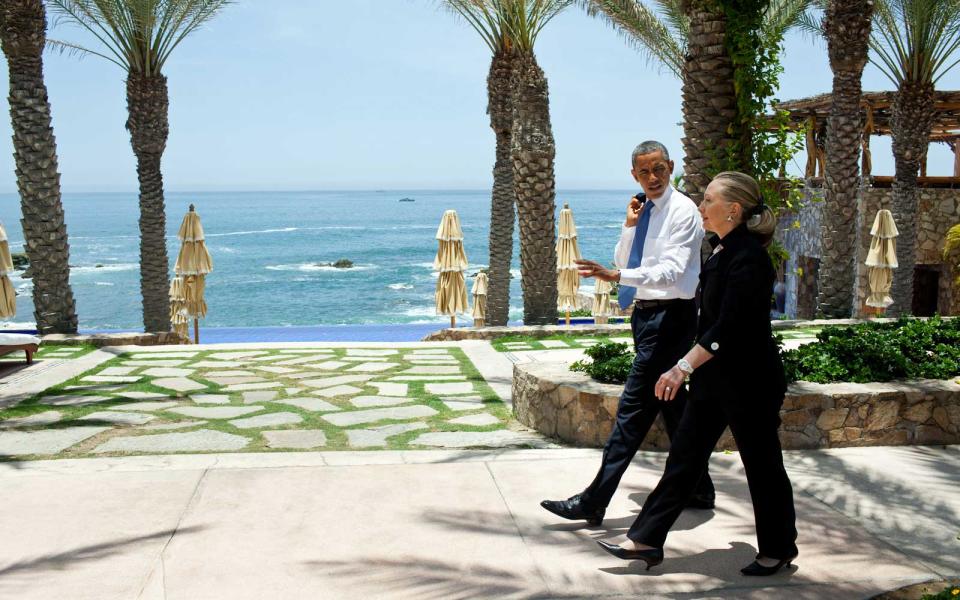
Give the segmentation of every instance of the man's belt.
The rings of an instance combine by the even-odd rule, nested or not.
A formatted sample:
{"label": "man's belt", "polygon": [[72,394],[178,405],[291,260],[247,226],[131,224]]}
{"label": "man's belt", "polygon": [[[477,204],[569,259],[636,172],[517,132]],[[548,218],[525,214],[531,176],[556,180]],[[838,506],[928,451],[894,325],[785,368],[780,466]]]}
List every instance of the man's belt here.
{"label": "man's belt", "polygon": [[634,305],[635,309],[643,310],[655,308],[660,308],[682,303],[693,302],[693,299],[686,299],[675,298],[671,299],[657,299],[647,300],[639,299],[634,301]]}

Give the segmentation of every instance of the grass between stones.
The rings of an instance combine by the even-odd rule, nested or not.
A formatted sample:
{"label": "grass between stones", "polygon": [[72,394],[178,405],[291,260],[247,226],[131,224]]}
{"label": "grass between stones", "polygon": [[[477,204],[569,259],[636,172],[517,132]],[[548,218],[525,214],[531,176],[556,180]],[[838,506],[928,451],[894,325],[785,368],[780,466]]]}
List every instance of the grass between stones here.
{"label": "grass between stones", "polygon": [[[452,357],[442,366],[456,366],[474,388],[469,396],[482,398],[476,410],[453,411],[441,401],[441,396],[427,391],[427,383],[448,383],[442,379],[406,381],[407,395],[402,406],[426,406],[436,411],[435,415],[413,419],[388,419],[346,427],[339,427],[323,419],[323,415],[365,410],[350,403],[352,397],[380,395],[371,382],[383,382],[414,366],[422,366],[421,362],[408,361],[415,349],[404,349],[393,355],[344,360],[352,349],[335,349],[307,365],[335,360],[348,363],[334,370],[324,371],[300,364],[286,365],[296,372],[279,374],[257,369],[284,360],[306,356],[276,350],[262,351],[254,356],[232,359],[223,367],[191,367],[193,363],[212,364],[212,355],[226,354],[217,350],[200,352],[176,368],[195,369],[188,378],[206,388],[179,393],[159,386],[154,381],[166,377],[142,375],[145,379],[135,383],[90,383],[83,380],[131,360],[131,354],[124,354],[15,406],[0,411],[0,421],[52,411],[60,412],[61,420],[50,424],[0,428],[0,440],[9,431],[36,432],[83,426],[98,426],[110,428],[56,454],[0,456],[0,460],[13,460],[144,454],[140,452],[93,452],[110,438],[188,432],[206,429],[245,437],[250,441],[239,452],[298,451],[284,448],[270,448],[260,430],[321,430],[326,435],[326,444],[313,450],[418,449],[414,442],[419,435],[429,432],[484,432],[506,429],[510,418],[509,410],[486,383],[474,366],[459,348],[449,347],[445,356]],[[135,411],[115,408],[122,404],[177,401],[180,406],[201,406],[191,401],[189,396],[200,394],[221,394],[229,396],[229,404],[211,404],[203,406],[245,406],[242,391],[227,391],[228,384],[220,385],[207,378],[226,371],[246,371],[268,383],[280,383],[277,399],[251,403],[264,409],[234,418],[245,418],[281,412],[292,413],[303,419],[299,423],[259,428],[239,428],[228,422],[232,419],[214,419],[182,415],[168,409]],[[325,398],[315,389],[290,376],[308,372],[319,378],[351,374],[370,374],[370,381],[350,382],[362,392]],[[389,437],[383,446],[354,448],[349,445],[347,430],[375,428],[396,423],[419,423],[425,428]],[[155,419],[143,425],[132,426],[82,419],[92,413],[110,410],[153,415]],[[314,412],[280,401],[299,397],[322,398],[342,410],[335,412]],[[485,426],[472,426],[448,422],[453,418],[489,412],[498,422]],[[99,396],[105,397],[86,405],[51,405],[43,403],[44,399],[67,394],[77,398]],[[364,362],[389,362],[398,364],[380,372],[356,373],[346,370]],[[146,429],[154,425],[183,423],[205,421],[200,424],[180,429],[160,430]],[[157,398],[137,399],[124,396],[132,392],[158,394]],[[141,375],[150,366],[134,366],[129,375]],[[156,360],[165,359],[164,353],[157,353]],[[74,386],[88,386],[81,389],[69,389]],[[198,450],[182,450],[193,454]]]}
{"label": "grass between stones", "polygon": [[[535,350],[562,349],[562,346],[543,345],[543,341],[557,341],[564,342],[568,348],[584,348],[603,341],[630,341],[629,333],[621,336],[601,336],[593,337],[581,334],[572,334],[556,334],[544,337],[536,337],[524,335],[510,335],[501,337],[491,341],[493,348],[499,352],[508,352],[520,350]],[[581,340],[589,340],[593,343],[585,343]],[[520,344],[524,344],[529,347],[520,347]]]}
{"label": "grass between stones", "polygon": [[[88,354],[97,348],[90,344],[77,345],[55,344],[43,343],[34,355],[34,359],[49,359],[54,358],[59,360],[79,358]],[[76,349],[76,351],[68,353],[67,351]]]}

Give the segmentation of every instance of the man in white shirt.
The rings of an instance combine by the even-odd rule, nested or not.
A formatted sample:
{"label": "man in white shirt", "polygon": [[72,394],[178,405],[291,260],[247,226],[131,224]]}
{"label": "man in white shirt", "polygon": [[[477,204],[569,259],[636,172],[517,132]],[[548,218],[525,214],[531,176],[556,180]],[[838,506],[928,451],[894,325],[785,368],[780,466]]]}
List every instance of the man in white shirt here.
{"label": "man in white shirt", "polygon": [[[685,390],[679,390],[673,402],[658,401],[653,389],[661,374],[676,364],[694,344],[697,316],[695,298],[700,272],[700,250],[705,231],[695,202],[671,186],[670,179],[674,166],[665,147],[657,141],[647,141],[637,146],[632,155],[632,175],[644,191],[630,200],[614,258],[617,269],[608,269],[593,261],[578,261],[581,276],[620,282],[618,298],[622,308],[633,305],[631,320],[636,356],[621,396],[613,429],[604,449],[602,464],[594,480],[584,491],[565,500],[546,500],[540,503],[548,511],[571,520],[585,519],[590,525],[599,525],[622,476],[659,413],[663,415],[668,434],[672,438],[685,406]],[[689,507],[713,509],[715,493],[710,475],[705,472]]]}

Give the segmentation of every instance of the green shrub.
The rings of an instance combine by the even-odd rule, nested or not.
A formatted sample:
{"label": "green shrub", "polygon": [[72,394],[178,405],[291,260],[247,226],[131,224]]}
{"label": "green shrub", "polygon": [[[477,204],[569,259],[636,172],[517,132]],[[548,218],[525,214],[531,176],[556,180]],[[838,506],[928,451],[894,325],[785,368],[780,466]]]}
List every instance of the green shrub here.
{"label": "green shrub", "polygon": [[920,600],[956,600],[960,595],[960,586],[948,586],[938,593],[936,594],[924,594]]}
{"label": "green shrub", "polygon": [[621,384],[625,382],[634,361],[634,353],[630,351],[628,343],[606,341],[587,348],[583,351],[592,361],[577,361],[571,365],[570,370],[585,372],[593,378],[604,383],[614,383]]}
{"label": "green shrub", "polygon": [[935,317],[928,320],[904,319],[889,323],[870,322],[851,326],[826,326],[817,335],[818,341],[782,353],[788,381],[802,380],[820,383],[841,381],[858,382],[885,381],[916,378],[947,379],[960,373],[960,319],[945,320]]}

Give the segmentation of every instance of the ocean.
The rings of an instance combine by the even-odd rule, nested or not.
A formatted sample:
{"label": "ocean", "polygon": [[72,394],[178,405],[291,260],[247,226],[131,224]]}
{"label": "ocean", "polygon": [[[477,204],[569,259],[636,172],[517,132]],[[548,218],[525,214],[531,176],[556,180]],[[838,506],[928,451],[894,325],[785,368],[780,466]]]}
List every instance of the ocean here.
{"label": "ocean", "polygon": [[[201,327],[289,327],[382,324],[449,324],[449,318],[435,315],[433,300],[436,278],[431,266],[437,249],[435,234],[444,210],[456,209],[461,221],[470,274],[487,265],[490,191],[390,191],[298,192],[214,192],[166,194],[168,248],[171,270],[180,246],[175,234],[190,203],[194,203],[201,218],[215,266],[205,285],[209,312]],[[81,330],[142,330],[139,278],[138,202],[136,193],[64,194],[63,201],[71,250],[71,278]],[[573,210],[583,256],[609,264],[630,191],[578,191],[564,191],[557,194],[557,211],[567,202]],[[0,193],[0,220],[6,229],[12,252],[21,252],[23,241],[19,195]],[[14,275],[11,280],[18,293],[16,317],[1,325],[6,328],[33,328],[32,282]],[[516,231],[510,319],[522,319],[518,235]],[[350,270],[320,265],[346,258],[356,265]],[[467,326],[469,315],[457,319]],[[398,202],[402,198],[413,198],[415,202]]]}

